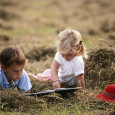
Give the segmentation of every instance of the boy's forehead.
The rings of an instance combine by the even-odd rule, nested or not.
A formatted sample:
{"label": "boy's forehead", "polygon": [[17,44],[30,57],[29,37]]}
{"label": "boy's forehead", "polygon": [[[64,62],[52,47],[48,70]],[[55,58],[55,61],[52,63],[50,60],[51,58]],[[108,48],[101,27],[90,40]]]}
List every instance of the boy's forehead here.
{"label": "boy's forehead", "polygon": [[8,67],[11,68],[19,68],[24,67],[25,63],[23,64],[14,63],[10,66]]}

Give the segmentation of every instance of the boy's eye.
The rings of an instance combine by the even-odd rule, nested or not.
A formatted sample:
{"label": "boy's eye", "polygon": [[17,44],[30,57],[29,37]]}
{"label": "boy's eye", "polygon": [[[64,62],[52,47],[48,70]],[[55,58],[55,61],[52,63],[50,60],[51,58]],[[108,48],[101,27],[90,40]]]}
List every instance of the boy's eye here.
{"label": "boy's eye", "polygon": [[16,73],[19,71],[15,70],[13,71]]}
{"label": "boy's eye", "polygon": [[23,70],[14,70],[15,73],[18,73],[19,72]]}

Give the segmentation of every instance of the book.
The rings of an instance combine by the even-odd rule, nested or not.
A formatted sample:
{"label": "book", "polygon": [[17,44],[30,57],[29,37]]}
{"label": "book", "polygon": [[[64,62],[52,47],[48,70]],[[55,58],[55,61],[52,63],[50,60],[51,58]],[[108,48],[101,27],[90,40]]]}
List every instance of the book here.
{"label": "book", "polygon": [[45,95],[49,94],[53,92],[57,93],[64,92],[74,91],[82,88],[83,87],[77,87],[73,88],[59,88],[51,90],[46,90],[35,93],[28,93],[24,95],[30,96],[39,95],[37,96]]}

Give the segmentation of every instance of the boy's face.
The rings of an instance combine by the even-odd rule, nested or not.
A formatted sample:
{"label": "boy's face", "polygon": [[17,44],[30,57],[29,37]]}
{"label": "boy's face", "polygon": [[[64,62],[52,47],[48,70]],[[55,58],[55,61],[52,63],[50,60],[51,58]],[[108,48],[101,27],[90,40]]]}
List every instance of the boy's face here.
{"label": "boy's face", "polygon": [[1,67],[3,70],[7,78],[8,82],[12,82],[12,80],[16,80],[15,81],[20,79],[20,78],[22,75],[23,69],[25,64],[20,65],[15,63],[13,64],[9,67],[5,67],[3,66]]}

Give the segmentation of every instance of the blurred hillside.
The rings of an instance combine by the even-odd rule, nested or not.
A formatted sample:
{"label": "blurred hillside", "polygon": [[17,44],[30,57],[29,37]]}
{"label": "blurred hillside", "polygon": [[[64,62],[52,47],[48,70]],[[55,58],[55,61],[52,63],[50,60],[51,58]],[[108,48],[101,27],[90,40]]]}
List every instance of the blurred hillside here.
{"label": "blurred hillside", "polygon": [[[48,46],[49,45],[55,44],[55,42],[58,32],[66,28],[70,28],[75,29],[81,32],[83,38],[90,41],[90,40],[95,42],[95,39],[106,38],[111,35],[113,39],[115,30],[115,10],[114,5],[115,7],[115,1],[113,0],[60,0],[28,0],[28,2],[25,0],[1,0],[0,3],[0,38],[3,43],[4,39],[9,45],[10,43],[19,45],[22,47],[26,47],[32,48],[34,44],[35,46],[46,45],[46,41]],[[4,45],[0,41],[0,46]],[[9,40],[11,41],[9,43],[8,40]],[[7,36],[7,40],[5,39]],[[92,38],[90,39],[87,38]]]}

